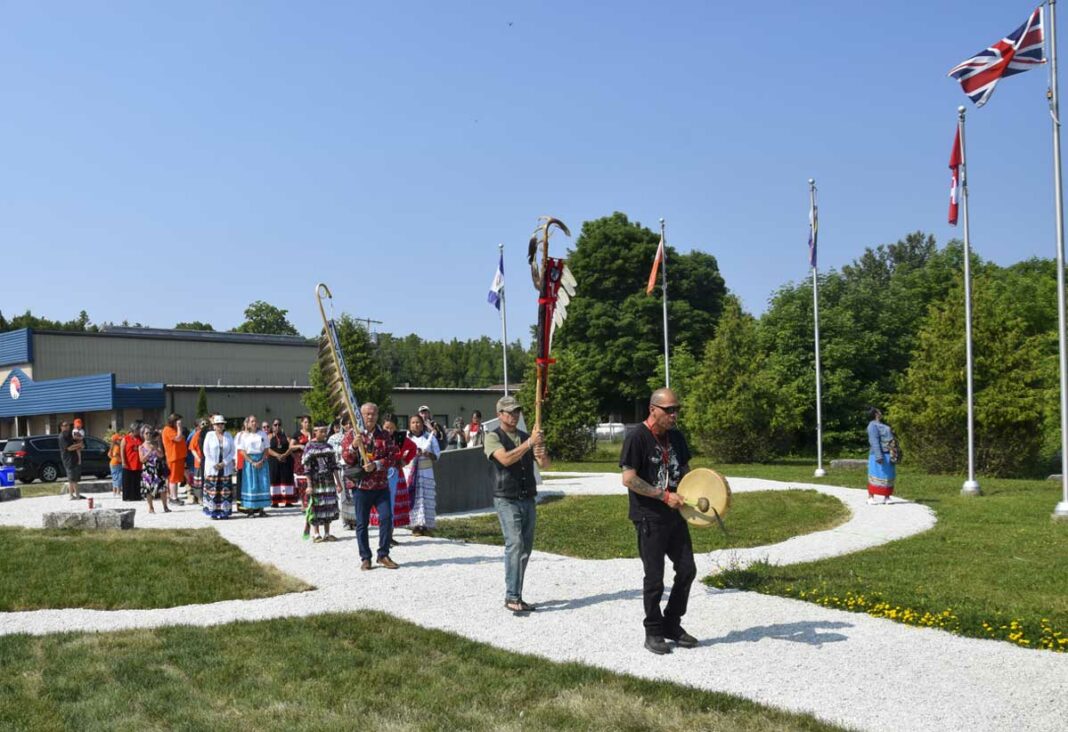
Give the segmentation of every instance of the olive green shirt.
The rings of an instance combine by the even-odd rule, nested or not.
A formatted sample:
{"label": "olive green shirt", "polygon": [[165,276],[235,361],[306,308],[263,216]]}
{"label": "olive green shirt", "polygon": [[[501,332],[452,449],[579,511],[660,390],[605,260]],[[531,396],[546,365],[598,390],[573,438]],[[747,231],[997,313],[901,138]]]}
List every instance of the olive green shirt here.
{"label": "olive green shirt", "polygon": [[[504,447],[496,430],[488,430],[485,432],[484,447],[484,452],[487,458],[491,458],[497,450]],[[511,433],[505,431],[505,433],[512,441],[515,447],[519,447],[523,441],[518,431]]]}

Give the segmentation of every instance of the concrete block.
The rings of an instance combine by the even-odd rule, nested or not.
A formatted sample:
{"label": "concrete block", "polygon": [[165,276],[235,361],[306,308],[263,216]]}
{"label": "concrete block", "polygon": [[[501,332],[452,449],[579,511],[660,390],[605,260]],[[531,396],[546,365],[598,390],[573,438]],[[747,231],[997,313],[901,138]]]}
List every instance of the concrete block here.
{"label": "concrete block", "polygon": [[0,502],[4,501],[13,500],[21,498],[21,492],[20,487],[14,486],[0,488]]}
{"label": "concrete block", "polygon": [[830,464],[832,469],[847,470],[863,470],[867,468],[869,462],[865,459],[835,459],[837,460],[832,460]]}
{"label": "concrete block", "polygon": [[43,515],[43,526],[47,529],[77,529],[96,530],[119,529],[125,530],[134,528],[134,517],[137,509],[100,509],[76,511],[64,511],[48,512]]}

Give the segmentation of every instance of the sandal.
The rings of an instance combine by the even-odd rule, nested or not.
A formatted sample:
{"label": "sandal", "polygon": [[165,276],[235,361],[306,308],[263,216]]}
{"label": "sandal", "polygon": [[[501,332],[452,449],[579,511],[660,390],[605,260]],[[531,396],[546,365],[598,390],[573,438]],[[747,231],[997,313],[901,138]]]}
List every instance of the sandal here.
{"label": "sandal", "polygon": [[504,605],[505,609],[510,610],[513,614],[517,614],[527,612],[523,605],[522,601],[506,601]]}
{"label": "sandal", "polygon": [[338,541],[338,539],[335,535],[329,534],[323,538],[323,541],[328,542],[334,542]]}
{"label": "sandal", "polygon": [[163,511],[166,513],[170,513],[171,511],[171,509],[166,507],[164,507]]}
{"label": "sandal", "polygon": [[525,612],[532,612],[536,610],[536,606],[528,603],[524,601],[520,600],[519,604],[520,604]]}
{"label": "sandal", "polygon": [[321,543],[324,541],[323,537],[316,535],[313,539],[313,543]]}

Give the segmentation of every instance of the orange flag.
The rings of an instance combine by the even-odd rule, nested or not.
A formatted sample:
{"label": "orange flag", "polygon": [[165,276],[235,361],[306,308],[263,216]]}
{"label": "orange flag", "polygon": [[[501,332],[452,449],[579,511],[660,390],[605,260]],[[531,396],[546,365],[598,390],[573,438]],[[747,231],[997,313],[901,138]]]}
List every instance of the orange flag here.
{"label": "orange flag", "polygon": [[660,240],[655,259],[649,277],[646,292],[648,294],[652,294],[656,281],[659,269],[664,257],[664,241],[662,236]]}

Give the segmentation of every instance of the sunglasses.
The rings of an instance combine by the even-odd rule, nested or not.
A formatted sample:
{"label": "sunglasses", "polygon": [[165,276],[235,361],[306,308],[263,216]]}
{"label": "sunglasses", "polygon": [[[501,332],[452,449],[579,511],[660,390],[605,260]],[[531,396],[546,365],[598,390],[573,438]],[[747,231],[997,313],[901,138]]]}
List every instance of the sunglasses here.
{"label": "sunglasses", "polygon": [[650,405],[656,407],[668,414],[678,414],[680,410],[679,405],[664,406],[656,404]]}

